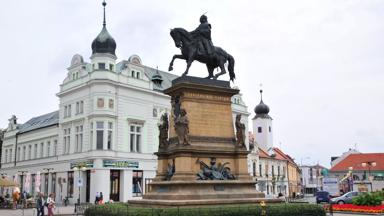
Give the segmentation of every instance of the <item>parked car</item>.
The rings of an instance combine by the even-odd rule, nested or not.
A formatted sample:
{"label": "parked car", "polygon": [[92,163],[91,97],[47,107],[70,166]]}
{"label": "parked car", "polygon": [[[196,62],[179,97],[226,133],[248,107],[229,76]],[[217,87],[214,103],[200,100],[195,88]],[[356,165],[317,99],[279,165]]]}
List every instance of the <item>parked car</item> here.
{"label": "parked car", "polygon": [[322,202],[330,203],[328,202],[330,202],[330,196],[329,192],[325,191],[317,191],[315,195],[316,197],[316,203],[318,204]]}
{"label": "parked car", "polygon": [[352,191],[350,192],[344,194],[344,195],[334,198],[330,199],[331,203],[343,204],[352,203],[352,199],[357,196],[361,194],[361,193],[356,191]]}

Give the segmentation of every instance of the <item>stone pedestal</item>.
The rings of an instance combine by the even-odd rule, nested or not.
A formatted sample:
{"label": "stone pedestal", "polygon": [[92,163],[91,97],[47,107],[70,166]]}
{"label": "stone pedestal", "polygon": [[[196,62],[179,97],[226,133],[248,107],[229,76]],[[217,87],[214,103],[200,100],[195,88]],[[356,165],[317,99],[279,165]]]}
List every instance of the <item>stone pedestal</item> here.
{"label": "stone pedestal", "polygon": [[[169,118],[169,145],[159,147],[159,151],[155,153],[158,157],[158,168],[156,177],[147,187],[147,193],[143,196],[143,200],[130,200],[130,204],[143,205],[178,205],[203,205],[209,203],[219,204],[224,203],[250,203],[264,200],[264,194],[256,191],[255,183],[247,172],[247,156],[248,152],[245,146],[237,146],[235,137],[234,124],[232,117],[231,97],[239,92],[231,88],[229,82],[192,77],[181,77],[174,80],[171,87],[164,92],[172,97],[172,112]],[[197,175],[202,169],[201,161],[209,165],[212,158],[216,159],[217,164],[225,164],[236,178],[235,180],[199,180]],[[174,126],[174,120],[182,108],[186,110],[189,124],[188,144],[179,142]],[[169,164],[175,164],[175,173],[169,181],[165,180]]]}

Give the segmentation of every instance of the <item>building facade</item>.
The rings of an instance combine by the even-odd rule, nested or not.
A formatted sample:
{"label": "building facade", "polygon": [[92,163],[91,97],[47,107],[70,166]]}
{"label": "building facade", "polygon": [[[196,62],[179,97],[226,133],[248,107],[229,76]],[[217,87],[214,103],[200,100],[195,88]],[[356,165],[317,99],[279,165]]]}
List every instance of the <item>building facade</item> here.
{"label": "building facade", "polygon": [[330,177],[338,179],[339,183],[339,188],[342,194],[349,191],[375,191],[384,189],[384,153],[359,153],[355,152],[344,157],[332,166],[328,174]]}
{"label": "building facade", "polygon": [[[116,42],[107,30],[104,17],[102,30],[92,43],[92,54],[89,62],[84,61],[83,57],[78,54],[74,55],[67,69],[67,75],[63,82],[57,95],[59,99],[59,110],[33,118],[23,124],[18,124],[16,116],[12,117],[4,134],[1,155],[2,172],[20,184],[21,190],[26,191],[33,195],[40,191],[46,194],[55,193],[58,204],[67,199],[70,203],[83,202],[94,202],[96,193],[103,192],[104,201],[112,200],[125,202],[129,199],[140,198],[145,190],[145,180],[155,177],[158,158],[153,154],[158,148],[158,125],[161,115],[170,111],[170,97],[161,92],[171,86],[171,81],[177,76],[143,65],[139,56],[133,55],[126,60],[118,62],[115,54]],[[242,114],[242,121],[247,127],[249,114],[240,94],[232,98],[233,118],[238,114]],[[8,188],[4,193],[12,193]]]}
{"label": "building facade", "polygon": [[302,178],[302,185],[303,193],[306,194],[315,194],[316,191],[319,191],[323,189],[323,181],[324,175],[323,177],[322,172],[326,168],[320,165],[302,165],[300,167]]}

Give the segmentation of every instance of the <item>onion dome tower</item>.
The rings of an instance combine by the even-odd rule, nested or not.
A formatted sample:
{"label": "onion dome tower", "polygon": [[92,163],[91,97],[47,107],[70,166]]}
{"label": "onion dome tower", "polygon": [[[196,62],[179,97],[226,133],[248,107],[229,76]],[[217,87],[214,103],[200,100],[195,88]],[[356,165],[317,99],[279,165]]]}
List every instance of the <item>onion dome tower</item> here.
{"label": "onion dome tower", "polygon": [[256,116],[252,119],[253,123],[253,131],[257,145],[265,151],[273,147],[273,133],[272,122],[273,120],[269,115],[270,108],[263,101],[262,95],[263,91],[261,88],[260,93],[261,99],[259,104],[254,109]]}
{"label": "onion dome tower", "polygon": [[103,26],[101,31],[98,35],[93,41],[91,46],[92,50],[92,54],[91,58],[94,71],[95,70],[104,70],[115,71],[115,61],[117,58],[115,54],[116,47],[116,43],[114,39],[109,33],[107,30],[106,25],[106,8],[105,8],[107,4],[104,0],[102,4],[103,6]]}
{"label": "onion dome tower", "polygon": [[158,70],[158,68],[157,66],[155,74],[151,77],[151,81],[156,85],[161,86],[163,79]]}

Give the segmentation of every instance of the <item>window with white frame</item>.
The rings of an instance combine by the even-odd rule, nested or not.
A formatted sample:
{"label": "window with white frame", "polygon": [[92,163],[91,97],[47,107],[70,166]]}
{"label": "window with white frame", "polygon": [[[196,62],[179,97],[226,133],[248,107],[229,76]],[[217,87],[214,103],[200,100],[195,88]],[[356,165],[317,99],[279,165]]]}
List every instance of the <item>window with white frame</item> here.
{"label": "window with white frame", "polygon": [[44,157],[44,144],[45,143],[41,142],[40,147],[40,156],[41,158]]}
{"label": "window with white frame", "polygon": [[112,138],[113,124],[112,122],[108,122],[107,141],[107,148],[109,151],[112,147]]}
{"label": "window with white frame", "polygon": [[68,105],[68,109],[67,112],[68,110],[67,117],[71,117],[71,105]]}
{"label": "window with white frame", "polygon": [[37,155],[38,149],[38,144],[34,144],[34,157],[35,159],[39,156]]}
{"label": "window with white frame", "polygon": [[76,102],[76,115],[80,113],[80,102]]}
{"label": "window with white frame", "polygon": [[75,144],[75,152],[80,152],[82,151],[83,139],[83,125],[79,125],[81,126],[76,126]]}
{"label": "window with white frame", "polygon": [[96,123],[96,149],[101,150],[99,149],[103,149],[104,133],[104,122],[100,121],[99,121],[97,122]]}
{"label": "window with white frame", "polygon": [[3,161],[5,163],[9,162],[8,161],[8,149],[5,149],[5,153]]}
{"label": "window with white frame", "polygon": [[21,159],[21,149],[22,148],[18,147],[17,152],[17,161],[20,161]]}
{"label": "window with white frame", "polygon": [[50,155],[51,149],[51,143],[49,140],[47,143],[47,157],[51,156]]}
{"label": "window with white frame", "polygon": [[26,146],[23,146],[22,160],[26,160]]}
{"label": "window with white frame", "polygon": [[7,161],[11,162],[12,160],[12,155],[13,149],[11,149],[13,148],[9,149],[9,160]]}
{"label": "window with white frame", "polygon": [[129,130],[130,138],[130,151],[133,152],[141,152],[141,143],[142,129],[142,125],[134,124],[130,124],[130,132]]}
{"label": "window with white frame", "polygon": [[54,140],[53,151],[53,156],[56,156],[57,154],[57,144],[58,144],[57,140]]}
{"label": "window with white frame", "polygon": [[93,122],[91,122],[90,125],[90,145],[93,150],[93,148],[94,140],[93,142],[94,138],[94,131],[92,130],[94,130],[93,126]]}
{"label": "window with white frame", "polygon": [[63,154],[68,154],[70,149],[70,135],[71,131],[70,128],[67,128],[62,131],[64,131],[63,140],[64,147],[63,150]]}
{"label": "window with white frame", "polygon": [[80,101],[80,113],[82,114],[84,111],[84,101]]}
{"label": "window with white frame", "polygon": [[66,106],[64,106],[64,118],[68,117],[67,116],[68,111],[68,107]]}
{"label": "window with white frame", "polygon": [[32,158],[32,145],[29,145],[28,148],[28,159],[31,160]]}

